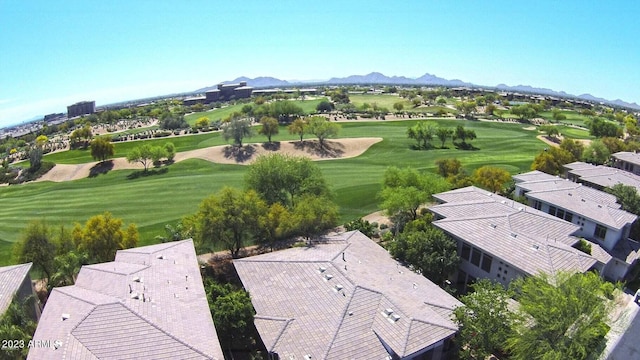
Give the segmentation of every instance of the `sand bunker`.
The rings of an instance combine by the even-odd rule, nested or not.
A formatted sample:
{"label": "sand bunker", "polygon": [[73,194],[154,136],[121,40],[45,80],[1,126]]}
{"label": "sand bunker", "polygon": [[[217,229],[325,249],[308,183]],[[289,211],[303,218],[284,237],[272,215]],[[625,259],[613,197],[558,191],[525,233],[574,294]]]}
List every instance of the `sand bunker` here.
{"label": "sand bunker", "polygon": [[[325,146],[321,148],[317,140],[293,141],[273,143],[248,144],[240,148],[224,145],[177,153],[175,157],[176,162],[193,158],[197,158],[220,164],[238,164],[247,165],[252,163],[260,155],[278,152],[284,154],[307,157],[316,160],[344,159],[358,156],[365,152],[372,145],[383,140],[382,138],[343,138],[345,139],[325,140]],[[88,177],[94,172],[105,172],[98,168],[98,162],[92,162],[78,165],[58,164],[46,174],[35,181],[47,181],[60,182],[76,180]],[[128,163],[125,158],[116,158],[111,161],[110,170],[143,169],[142,163]]]}

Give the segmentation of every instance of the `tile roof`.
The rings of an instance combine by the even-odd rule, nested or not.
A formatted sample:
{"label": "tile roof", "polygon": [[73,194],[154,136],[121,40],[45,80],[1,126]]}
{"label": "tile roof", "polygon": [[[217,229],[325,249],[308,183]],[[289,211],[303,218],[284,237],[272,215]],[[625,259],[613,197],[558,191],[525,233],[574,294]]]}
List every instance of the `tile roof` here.
{"label": "tile roof", "polygon": [[593,167],[594,165],[587,163],[579,161],[578,161],[563,165],[564,168],[570,170],[576,170],[583,169],[588,168],[586,169]]}
{"label": "tile roof", "polygon": [[569,173],[578,177],[580,182],[591,183],[603,187],[612,187],[619,183],[624,185],[633,186],[640,190],[640,176],[617,168],[599,165],[598,166],[586,163],[582,163],[584,165],[576,169],[570,169]]}
{"label": "tile roof", "polygon": [[613,157],[620,160],[638,165],[640,165],[640,154],[633,152],[619,152],[612,154],[612,158]]}
{"label": "tile roof", "polygon": [[[427,279],[404,267],[391,258],[388,252],[359,232],[355,231],[324,239],[307,247],[293,248],[233,261],[234,265],[245,287],[250,292],[256,313],[255,324],[268,350],[275,352],[283,359],[294,358],[301,359],[308,354],[313,359],[351,359],[355,358],[382,359],[389,355],[385,348],[385,344],[402,358],[433,345],[455,333],[457,328],[450,318],[453,309],[461,303]],[[393,310],[391,314],[385,313],[387,308]]]}
{"label": "tile roof", "polygon": [[528,172],[512,176],[515,181],[518,182],[538,181],[543,180],[562,180],[559,177],[552,175],[536,170]]}
{"label": "tile roof", "polygon": [[620,205],[616,201],[616,196],[579,184],[575,184],[574,188],[541,190],[528,192],[526,196],[530,199],[538,200],[554,206],[562,208],[601,224],[612,228],[621,229],[627,224],[633,223],[636,220],[637,216],[620,209]]}
{"label": "tile roof", "polygon": [[3,267],[0,267],[0,316],[4,313],[11,303],[15,294],[18,290],[31,269],[32,263],[23,264]]}
{"label": "tile roof", "polygon": [[224,359],[209,309],[192,240],[180,241],[118,251],[114,262],[83,266],[74,286],[55,288],[50,295],[34,336],[35,340],[61,340],[63,345],[59,348],[32,348],[28,354],[31,359],[54,359],[62,358],[87,359]]}
{"label": "tile roof", "polygon": [[598,257],[588,255],[572,247],[580,240],[572,235],[578,230],[579,226],[500,196],[472,186],[434,195],[438,199],[453,199],[454,202],[431,206],[429,210],[445,218],[432,223],[438,228],[520,268],[524,272],[531,274],[542,272],[551,273],[559,270],[574,271],[586,271],[599,261],[607,262],[612,258],[597,252]]}

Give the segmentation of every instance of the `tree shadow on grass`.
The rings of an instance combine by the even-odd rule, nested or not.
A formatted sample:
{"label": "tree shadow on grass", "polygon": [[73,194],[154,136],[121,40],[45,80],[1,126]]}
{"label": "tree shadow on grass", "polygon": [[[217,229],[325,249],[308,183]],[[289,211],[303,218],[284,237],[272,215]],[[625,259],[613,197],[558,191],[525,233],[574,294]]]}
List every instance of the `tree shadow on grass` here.
{"label": "tree shadow on grass", "polygon": [[325,158],[336,158],[341,157],[344,153],[344,145],[340,143],[332,142],[325,140],[322,145],[317,141],[310,141],[294,142],[294,148],[298,150],[302,150],[313,155]]}
{"label": "tree shadow on grass", "polygon": [[263,143],[262,146],[265,150],[270,151],[276,151],[280,150],[281,146],[280,142],[272,142],[270,143],[266,142],[268,143]]}
{"label": "tree shadow on grass", "polygon": [[480,150],[480,148],[478,148],[469,143],[461,142],[459,143],[454,143],[455,148],[459,150],[474,151]]}
{"label": "tree shadow on grass", "polygon": [[224,154],[225,158],[229,159],[233,158],[236,162],[241,163],[248,161],[255,154],[256,150],[253,145],[246,145],[242,147],[231,145],[233,146],[228,146],[224,148]]}
{"label": "tree shadow on grass", "polygon": [[91,178],[97,177],[98,175],[105,174],[112,170],[114,166],[113,160],[109,160],[107,161],[103,161],[98,163],[92,167],[91,166],[90,172],[88,177]]}
{"label": "tree shadow on grass", "polygon": [[161,175],[167,173],[169,169],[167,167],[163,167],[165,168],[147,170],[147,171],[142,170],[140,171],[136,171],[132,173],[127,176],[127,179],[130,180],[136,179],[141,177],[145,177],[157,175]]}

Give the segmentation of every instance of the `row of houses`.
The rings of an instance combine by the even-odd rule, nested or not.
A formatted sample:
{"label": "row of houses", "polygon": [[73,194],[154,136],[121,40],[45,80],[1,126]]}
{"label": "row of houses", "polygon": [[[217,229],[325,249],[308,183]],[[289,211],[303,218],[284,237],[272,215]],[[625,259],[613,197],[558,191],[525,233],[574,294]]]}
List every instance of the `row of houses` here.
{"label": "row of houses", "polygon": [[226,84],[222,83],[217,85],[217,88],[206,91],[204,96],[188,97],[183,100],[183,105],[190,106],[200,103],[201,104],[209,104],[215,102],[227,101],[250,98],[252,96],[264,96],[277,94],[279,93],[292,94],[297,92],[303,95],[312,95],[317,94],[317,89],[313,88],[287,89],[280,89],[276,88],[272,89],[255,89],[252,87],[247,85],[247,82],[243,81],[242,82],[231,84]]}

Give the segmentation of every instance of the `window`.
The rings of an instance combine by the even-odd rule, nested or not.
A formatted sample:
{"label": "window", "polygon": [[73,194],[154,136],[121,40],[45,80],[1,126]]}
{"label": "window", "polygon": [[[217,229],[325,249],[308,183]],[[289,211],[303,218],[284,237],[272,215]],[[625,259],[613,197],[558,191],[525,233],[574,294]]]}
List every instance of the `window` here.
{"label": "window", "polygon": [[607,230],[607,228],[598,224],[597,223],[595,228],[594,235],[594,236],[599,239],[605,239]]}
{"label": "window", "polygon": [[480,266],[481,252],[478,250],[474,248],[472,252],[471,261],[472,264],[476,266]]}
{"label": "window", "polygon": [[470,246],[467,245],[463,243],[462,248],[461,254],[461,258],[468,261],[470,257],[471,250]]}
{"label": "window", "polygon": [[571,222],[573,218],[573,214],[563,209],[560,209],[550,205],[549,210],[549,214],[565,220]]}
{"label": "window", "polygon": [[555,216],[556,214],[557,208],[553,206],[550,206],[549,209],[548,213],[551,215]]}
{"label": "window", "polygon": [[542,205],[540,201],[536,200],[534,200],[533,207],[538,210],[541,210],[541,205]]}
{"label": "window", "polygon": [[489,273],[491,270],[492,261],[492,257],[488,255],[484,254],[481,267],[484,271]]}

